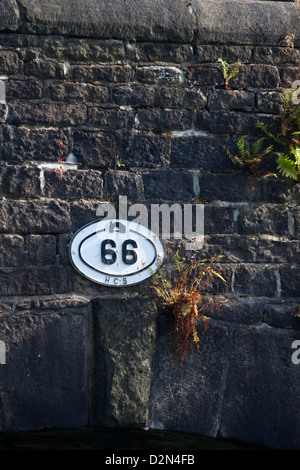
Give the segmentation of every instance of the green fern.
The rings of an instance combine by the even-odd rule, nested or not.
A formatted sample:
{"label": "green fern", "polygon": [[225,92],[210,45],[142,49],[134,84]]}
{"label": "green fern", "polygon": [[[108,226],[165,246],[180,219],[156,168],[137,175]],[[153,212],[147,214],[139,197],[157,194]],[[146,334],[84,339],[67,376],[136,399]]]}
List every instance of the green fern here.
{"label": "green fern", "polygon": [[264,173],[259,170],[259,168],[263,161],[266,156],[272,152],[272,146],[270,146],[262,151],[261,152],[262,145],[265,139],[261,138],[256,141],[251,145],[250,142],[245,140],[245,136],[242,136],[237,142],[237,154],[233,155],[229,150],[229,149],[225,147],[226,152],[228,156],[232,162],[238,165],[249,173],[249,174],[258,176],[260,175],[265,176],[269,176],[273,173]]}
{"label": "green fern", "polygon": [[297,148],[291,148],[290,151],[290,155],[293,155],[294,159],[294,160],[285,154],[283,153],[277,153],[278,157],[277,162],[277,169],[285,176],[293,179],[297,181],[298,181],[300,170],[300,149],[299,147]]}
{"label": "green fern", "polygon": [[271,133],[267,128],[264,123],[260,122],[257,123],[257,127],[269,138],[281,146],[281,151],[276,153],[277,157],[277,168],[281,174],[296,181],[300,181],[300,106],[293,103],[292,98],[294,89],[289,89],[284,91],[282,95],[281,112],[281,131],[275,134]]}
{"label": "green fern", "polygon": [[228,82],[239,72],[239,62],[237,62],[230,67],[228,63],[224,60],[221,58],[219,58],[217,62],[220,62],[221,64],[223,76],[225,83],[225,88],[230,90]]}

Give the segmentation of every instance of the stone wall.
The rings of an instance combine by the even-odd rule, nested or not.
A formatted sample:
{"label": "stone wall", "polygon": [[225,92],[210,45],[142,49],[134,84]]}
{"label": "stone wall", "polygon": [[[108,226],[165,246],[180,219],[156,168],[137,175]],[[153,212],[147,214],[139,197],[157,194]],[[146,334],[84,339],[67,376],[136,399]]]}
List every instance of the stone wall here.
{"label": "stone wall", "polygon": [[[299,78],[299,20],[292,2],[252,2],[163,0],[93,1],[2,0],[0,6],[0,238],[1,294],[0,339],[6,346],[5,364],[0,362],[0,429],[4,431],[92,425],[154,427],[237,439],[282,449],[299,449],[300,423],[299,415],[300,365],[292,363],[292,343],[300,338],[299,321],[290,314],[300,301],[299,236],[299,185],[288,179],[255,177],[250,183],[245,172],[230,161],[223,146],[234,150],[241,134],[256,139],[261,135],[255,125],[259,119],[275,132],[280,127],[279,104],[281,92]],[[127,196],[129,203],[204,204],[205,232],[204,257],[222,253],[222,266],[227,283],[212,287],[207,295],[230,298],[220,317],[213,317],[197,351],[189,351],[183,365],[174,360],[172,335],[165,330],[154,302],[151,279],[140,285],[114,289],[90,282],[74,270],[68,258],[68,244],[74,231],[96,218],[96,209],[101,202],[118,203],[119,196]],[[239,72],[226,91],[219,59],[240,63]],[[172,271],[172,258],[178,246],[184,254],[184,241],[166,241],[166,265]],[[285,36],[294,35],[293,47],[286,47]]]}

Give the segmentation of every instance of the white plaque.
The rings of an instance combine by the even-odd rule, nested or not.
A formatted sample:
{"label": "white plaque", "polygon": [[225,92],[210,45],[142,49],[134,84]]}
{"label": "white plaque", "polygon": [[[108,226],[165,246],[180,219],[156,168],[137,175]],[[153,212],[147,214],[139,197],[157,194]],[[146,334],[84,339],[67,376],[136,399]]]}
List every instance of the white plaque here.
{"label": "white plaque", "polygon": [[164,256],[164,248],[158,236],[141,224],[121,219],[104,219],[94,221],[78,230],[74,235],[69,246],[69,253],[72,264],[75,269],[85,277],[97,283],[113,287],[127,286],[139,283],[150,277],[161,266]]}

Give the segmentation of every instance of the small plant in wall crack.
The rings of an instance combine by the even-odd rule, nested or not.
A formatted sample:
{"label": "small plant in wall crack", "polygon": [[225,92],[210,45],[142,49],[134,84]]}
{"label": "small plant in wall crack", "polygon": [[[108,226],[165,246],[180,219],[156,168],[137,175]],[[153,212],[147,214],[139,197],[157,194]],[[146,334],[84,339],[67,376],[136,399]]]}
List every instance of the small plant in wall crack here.
{"label": "small plant in wall crack", "polygon": [[[272,153],[272,146],[267,147],[265,150],[262,150],[262,146],[265,139],[261,138],[251,144],[250,142],[246,140],[245,136],[242,136],[237,142],[237,154],[232,154],[229,149],[225,147],[226,152],[228,156],[232,162],[238,165],[248,173],[249,184],[251,177],[260,176],[268,177],[269,176],[274,176],[274,173],[268,172],[264,172],[261,170],[261,166],[264,161],[265,157]],[[251,184],[251,189],[254,190],[254,189]]]}
{"label": "small plant in wall crack", "polygon": [[190,263],[181,259],[177,251],[173,259],[177,275],[176,280],[172,283],[161,269],[154,275],[152,287],[154,289],[156,301],[160,308],[164,310],[168,314],[172,324],[175,337],[175,356],[180,355],[181,362],[184,360],[186,352],[191,343],[195,344],[196,349],[198,349],[200,340],[197,331],[197,326],[201,321],[204,333],[208,326],[209,319],[208,315],[210,311],[218,311],[223,303],[229,302],[229,299],[209,301],[204,297],[205,289],[210,282],[216,277],[226,282],[220,273],[220,269],[214,268],[215,262],[222,256],[218,256],[211,259],[197,259],[196,253],[192,258]]}
{"label": "small plant in wall crack", "polygon": [[221,58],[219,58],[217,62],[221,64],[223,76],[224,80],[225,88],[226,89],[230,91],[231,89],[229,85],[229,80],[231,80],[239,71],[239,61],[234,64],[230,66],[226,61]]}
{"label": "small plant in wall crack", "polygon": [[277,168],[282,175],[298,182],[300,182],[300,105],[297,100],[293,99],[295,92],[295,88],[285,90],[282,96],[281,113],[281,130],[276,134],[271,133],[263,123],[259,122],[257,123],[257,127],[261,129],[268,137],[281,147],[280,151],[276,152],[277,158]]}

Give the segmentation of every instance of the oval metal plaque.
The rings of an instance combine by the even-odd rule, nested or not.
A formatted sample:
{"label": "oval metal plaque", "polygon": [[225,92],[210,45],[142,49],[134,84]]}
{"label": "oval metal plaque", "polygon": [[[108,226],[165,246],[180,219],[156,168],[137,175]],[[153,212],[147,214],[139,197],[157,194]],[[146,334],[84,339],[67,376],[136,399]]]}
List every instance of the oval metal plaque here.
{"label": "oval metal plaque", "polygon": [[151,276],[163,262],[164,254],[163,246],[158,236],[145,227],[140,224],[126,220],[112,219],[104,219],[100,221],[97,220],[81,228],[75,233],[71,241],[69,249],[69,253],[71,261],[75,269],[87,278],[97,283],[114,287],[126,286],[142,282]]}

